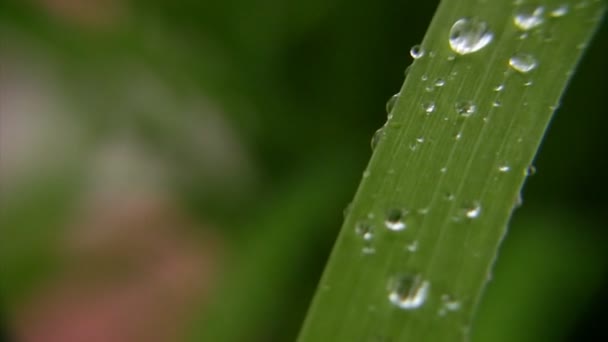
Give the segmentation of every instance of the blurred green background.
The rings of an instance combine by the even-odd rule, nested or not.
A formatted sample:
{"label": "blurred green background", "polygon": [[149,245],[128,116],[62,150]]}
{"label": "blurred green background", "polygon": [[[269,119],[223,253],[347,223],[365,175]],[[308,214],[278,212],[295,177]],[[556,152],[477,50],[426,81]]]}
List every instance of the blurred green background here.
{"label": "blurred green background", "polygon": [[[412,45],[421,41],[437,2],[379,1],[262,0],[248,1],[6,0],[0,3],[0,325],[6,341],[294,341],[342,220],[342,213],[353,196],[369,156],[371,135],[385,122],[384,102],[400,88]],[[516,212],[473,331],[475,341],[577,341],[608,340],[605,329],[608,279],[607,182],[605,86],[608,33],[604,22],[572,80],[535,163],[538,173],[527,181],[522,206]]]}

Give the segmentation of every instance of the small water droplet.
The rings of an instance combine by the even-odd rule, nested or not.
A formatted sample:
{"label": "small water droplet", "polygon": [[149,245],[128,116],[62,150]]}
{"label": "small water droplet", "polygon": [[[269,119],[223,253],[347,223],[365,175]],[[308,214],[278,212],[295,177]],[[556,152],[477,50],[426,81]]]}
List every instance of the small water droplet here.
{"label": "small water droplet", "polygon": [[437,87],[443,87],[445,84],[445,80],[441,78],[437,78],[439,79],[436,79],[434,85]]}
{"label": "small water droplet", "polygon": [[427,81],[428,80],[428,76],[425,74],[424,73],[421,77],[422,82],[423,81]]}
{"label": "small water droplet", "polygon": [[493,33],[490,31],[487,23],[476,18],[461,18],[452,25],[449,35],[449,44],[452,50],[458,54],[463,55],[476,52],[487,46],[493,39]]}
{"label": "small water droplet", "polygon": [[459,131],[455,136],[455,138],[454,136],[455,140],[460,140],[462,137],[462,132]]}
{"label": "small water droplet", "polygon": [[413,253],[417,251],[418,249],[418,241],[416,240],[406,246],[406,248],[409,252]]}
{"label": "small water droplet", "polygon": [[446,173],[447,171],[447,167],[442,167],[440,170],[441,173]]}
{"label": "small water droplet", "polygon": [[533,81],[531,80],[529,80],[525,82],[524,85],[525,86],[527,87],[533,85]]}
{"label": "small water droplet", "polygon": [[407,78],[407,76],[408,76],[411,69],[411,65],[409,65],[405,68],[404,73],[405,78]]}
{"label": "small water droplet", "polygon": [[475,113],[476,111],[476,105],[471,101],[460,101],[462,102],[457,102],[455,105],[456,112],[462,116],[464,117],[468,117]]}
{"label": "small water droplet", "polygon": [[371,174],[371,172],[367,170],[366,169],[363,173],[363,178],[368,178]]}
{"label": "small water droplet", "polygon": [[363,240],[368,241],[372,240],[374,235],[374,229],[372,225],[368,222],[358,222],[355,227],[355,233],[363,239]]}
{"label": "small water droplet", "polygon": [[399,275],[390,278],[388,284],[388,289],[389,293],[388,298],[391,303],[401,309],[408,310],[414,310],[420,308],[425,303],[430,287],[430,283],[424,280],[418,275],[415,276],[411,275]]}
{"label": "small water droplet", "polygon": [[564,16],[569,12],[569,5],[567,4],[562,4],[557,7],[550,12],[550,16],[556,18]]}
{"label": "small water droplet", "polygon": [[538,63],[535,57],[530,54],[522,53],[517,53],[509,59],[509,65],[515,70],[521,73],[527,73],[536,68]]}
{"label": "small water droplet", "polygon": [[544,14],[544,7],[540,6],[536,6],[526,5],[519,8],[514,16],[513,20],[515,25],[520,29],[525,31],[530,30],[543,24],[544,20],[543,16]]}
{"label": "small water droplet", "polygon": [[344,208],[343,213],[343,218],[346,219],[346,218],[351,211],[352,209],[353,203],[351,202]]}
{"label": "small water droplet", "polygon": [[467,208],[465,214],[467,218],[472,219],[479,217],[479,216],[481,213],[481,206],[480,204],[476,202],[469,208]]}
{"label": "small water droplet", "polygon": [[426,92],[432,92],[436,89],[433,86],[429,85],[430,86],[426,86],[425,89]]}
{"label": "small water droplet", "polygon": [[446,294],[445,294],[441,296],[441,300],[442,304],[440,309],[439,309],[438,313],[440,316],[444,316],[449,312],[458,311],[461,307],[461,303],[450,296]]}
{"label": "small water droplet", "polygon": [[510,166],[506,165],[500,165],[498,168],[499,171],[505,173],[510,171]]}
{"label": "small water droplet", "polygon": [[[376,131],[373,135],[371,141],[371,147],[372,151],[374,150],[380,141],[384,136],[385,135],[384,130],[384,126],[376,130]],[[364,172],[364,178],[366,177]]]}
{"label": "small water droplet", "polygon": [[387,214],[385,221],[385,225],[389,230],[394,231],[400,231],[405,229],[406,225],[404,221],[404,217],[407,213],[403,210],[399,209],[391,209]]}
{"label": "small water droplet", "polygon": [[386,104],[386,110],[387,114],[389,114],[391,113],[393,109],[395,104],[399,98],[400,94],[401,93],[397,93],[390,97]]}
{"label": "small water droplet", "polygon": [[434,101],[430,101],[422,104],[422,106],[424,110],[427,114],[434,112],[435,108],[435,103]]}
{"label": "small water droplet", "polygon": [[454,194],[448,192],[444,194],[444,198],[446,201],[450,201],[454,200],[455,197]]}
{"label": "small water droplet", "polygon": [[424,137],[419,137],[415,139],[417,140],[416,141],[419,143],[423,143],[424,141]]}
{"label": "small water droplet", "polygon": [[531,165],[527,167],[524,173],[526,177],[527,176],[531,176],[535,174],[536,174],[537,171],[535,166],[533,165]]}
{"label": "small water droplet", "polygon": [[367,255],[374,254],[376,251],[374,247],[367,245],[362,248],[362,253]]}
{"label": "small water droplet", "polygon": [[496,100],[495,101],[494,100],[492,104],[493,106],[494,107],[498,107],[502,106],[502,103],[500,101]]}
{"label": "small water droplet", "polygon": [[503,91],[505,87],[504,84],[500,84],[493,88],[494,91],[499,92]]}
{"label": "small water droplet", "polygon": [[424,56],[425,52],[423,48],[419,45],[414,45],[410,50],[410,54],[414,59],[418,59]]}

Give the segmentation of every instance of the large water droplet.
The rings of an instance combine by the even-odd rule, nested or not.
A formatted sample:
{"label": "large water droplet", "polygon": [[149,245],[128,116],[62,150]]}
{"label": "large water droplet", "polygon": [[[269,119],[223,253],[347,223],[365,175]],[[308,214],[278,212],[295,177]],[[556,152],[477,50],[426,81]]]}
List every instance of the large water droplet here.
{"label": "large water droplet", "polygon": [[384,136],[384,126],[380,128],[373,134],[371,141],[371,147],[373,151]]}
{"label": "large water droplet", "polygon": [[406,229],[406,224],[404,221],[404,217],[407,213],[401,209],[391,209],[387,214],[385,222],[385,226],[390,230],[395,231],[400,231]]}
{"label": "large water droplet", "polygon": [[391,113],[393,109],[395,104],[399,98],[400,94],[401,93],[397,93],[390,97],[386,104],[386,110],[387,114],[389,114]]}
{"label": "large water droplet", "polygon": [[554,9],[550,12],[550,16],[555,18],[565,16],[569,11],[569,5],[567,4],[562,4]]}
{"label": "large water droplet", "polygon": [[410,50],[410,54],[414,59],[418,59],[424,56],[425,52],[423,48],[419,45],[414,45]]}
{"label": "large water droplet", "polygon": [[489,44],[493,39],[493,33],[490,31],[487,23],[476,18],[461,18],[452,25],[449,35],[449,45],[453,51],[461,55],[477,52]]}
{"label": "large water droplet", "polygon": [[464,117],[466,117],[470,116],[476,112],[476,105],[471,101],[460,101],[462,102],[457,102],[455,105],[455,109],[457,113]]}
{"label": "large water droplet", "polygon": [[430,287],[430,282],[423,280],[420,276],[406,275],[393,276],[389,281],[388,288],[389,293],[388,298],[391,303],[401,309],[408,310],[414,310],[420,308],[425,303]]}
{"label": "large water droplet", "polygon": [[509,59],[509,65],[515,70],[521,73],[527,73],[536,68],[538,63],[535,57],[530,54],[522,53],[517,53]]}
{"label": "large water droplet", "polygon": [[541,25],[544,21],[543,15],[544,13],[544,7],[540,6],[533,6],[527,5],[518,9],[513,19],[515,25],[520,29],[524,31],[532,29]]}

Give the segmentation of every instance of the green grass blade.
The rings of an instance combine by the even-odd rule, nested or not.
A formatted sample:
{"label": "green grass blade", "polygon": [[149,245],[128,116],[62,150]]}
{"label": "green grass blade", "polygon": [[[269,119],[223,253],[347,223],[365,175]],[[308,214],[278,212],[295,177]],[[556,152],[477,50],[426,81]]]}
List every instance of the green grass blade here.
{"label": "green grass blade", "polygon": [[[544,22],[525,32],[514,24],[514,14],[529,10],[528,5],[508,0],[495,1],[445,0],[440,4],[422,45],[425,55],[414,62],[378,143],[335,246],[300,335],[299,342],[328,341],[451,341],[468,339],[473,315],[480,299],[502,238],[535,154],[567,83],[604,12],[605,3],[598,1],[568,2],[565,15],[553,11],[563,6],[561,1],[542,1],[543,11],[536,11]],[[493,36],[491,43],[477,52],[455,56],[448,43],[452,24],[464,17],[476,17],[488,24]],[[538,65],[530,72],[518,72],[509,66],[509,59],[516,54],[531,54]],[[402,219],[405,229],[394,231],[385,228],[385,219],[394,215],[395,209],[403,212]],[[399,308],[389,300],[390,289],[395,289],[405,308]],[[467,103],[474,105],[473,113],[457,113]],[[369,235],[357,233],[357,227],[371,230]],[[429,114],[425,110],[431,102],[435,109]]]}

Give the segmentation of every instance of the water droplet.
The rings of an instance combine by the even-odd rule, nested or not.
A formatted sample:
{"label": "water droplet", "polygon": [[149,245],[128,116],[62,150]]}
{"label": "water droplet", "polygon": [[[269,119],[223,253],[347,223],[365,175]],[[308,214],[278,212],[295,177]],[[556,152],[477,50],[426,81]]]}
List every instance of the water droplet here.
{"label": "water droplet", "polygon": [[473,53],[482,49],[490,43],[493,39],[493,33],[490,31],[487,23],[476,18],[461,18],[452,25],[449,35],[449,45],[453,51],[461,55]]}
{"label": "water droplet", "polygon": [[405,78],[407,78],[407,76],[408,76],[411,69],[411,65],[409,65],[405,68],[404,73]]}
{"label": "water droplet", "polygon": [[503,91],[505,87],[504,84],[500,84],[493,88],[494,91],[499,92]]}
{"label": "water droplet", "polygon": [[428,80],[428,76],[425,74],[424,73],[421,77],[422,82],[423,81],[427,81]]}
{"label": "water droplet", "polygon": [[502,165],[498,167],[498,170],[501,172],[505,173],[510,171],[510,166],[506,165]]}
{"label": "water droplet", "polygon": [[425,303],[430,287],[430,282],[423,280],[420,276],[404,275],[398,275],[400,276],[395,276],[390,279],[388,285],[388,289],[389,293],[388,298],[391,303],[401,309],[408,310],[414,310],[420,308]]}
{"label": "water droplet", "polygon": [[367,245],[362,248],[362,253],[365,254],[369,255],[370,254],[374,254],[376,251],[374,247]]}
{"label": "water droplet", "polygon": [[569,5],[567,4],[562,4],[554,9],[550,12],[550,16],[556,18],[561,17],[565,15],[569,12]]}
{"label": "water droplet", "polygon": [[544,21],[543,15],[544,13],[544,7],[540,6],[532,6],[529,5],[519,8],[513,19],[516,26],[520,29],[525,31],[532,29],[541,25]]}
{"label": "water droplet", "polygon": [[442,167],[440,170],[441,173],[446,173],[447,171],[447,167]]}
{"label": "water droplet", "polygon": [[355,233],[363,239],[363,240],[368,241],[372,240],[374,235],[374,229],[372,225],[370,223],[366,222],[358,222],[355,227]]}
{"label": "water droplet", "polygon": [[440,309],[439,309],[438,313],[440,316],[444,316],[449,312],[458,311],[461,307],[461,303],[450,296],[446,294],[445,294],[441,296],[441,300],[442,304]]}
{"label": "water droplet", "polygon": [[444,194],[444,198],[446,201],[450,201],[454,200],[455,197],[454,194],[450,193],[446,193]]}
{"label": "water droplet", "polygon": [[455,138],[454,136],[455,140],[460,140],[462,137],[462,132],[459,131],[455,136]]}
{"label": "water droplet", "polygon": [[[380,141],[384,136],[385,135],[384,130],[384,126],[375,131],[377,132],[375,132],[373,135],[371,141],[371,145],[372,151],[374,150]],[[365,174],[364,172],[364,176],[365,178]]]}
{"label": "water droplet", "polygon": [[498,107],[502,106],[502,103],[500,101],[496,100],[495,101],[494,100],[492,104],[493,106],[494,107]]}
{"label": "water droplet", "polygon": [[401,93],[397,93],[390,97],[386,104],[386,110],[387,114],[389,114],[391,113],[393,109],[395,104],[399,98],[400,94]]}
{"label": "water droplet", "polygon": [[435,88],[433,86],[429,85],[430,86],[426,86],[425,89],[426,92],[433,92]]}
{"label": "water droplet", "polygon": [[535,166],[533,165],[531,165],[527,167],[524,173],[526,177],[527,176],[531,176],[535,174],[536,174],[537,171]]}
{"label": "water droplet", "polygon": [[419,137],[415,139],[417,140],[416,141],[419,143],[423,143],[424,141],[424,137]]}
{"label": "water droplet", "polygon": [[436,79],[434,85],[437,87],[443,87],[445,84],[445,80],[441,78],[437,78],[439,79]]}
{"label": "water droplet", "polygon": [[418,249],[418,241],[416,240],[406,246],[406,248],[409,252],[413,253],[417,251]]}
{"label": "water droplet", "polygon": [[351,211],[352,209],[353,203],[351,202],[344,208],[343,213],[343,218],[346,219],[346,218]]}
{"label": "water droplet", "polygon": [[530,54],[522,53],[517,53],[509,59],[509,65],[515,70],[521,73],[527,73],[536,68],[538,63],[535,57]]}
{"label": "water droplet", "polygon": [[400,231],[405,229],[406,225],[404,221],[404,217],[406,213],[404,210],[398,209],[391,209],[388,213],[385,221],[385,225],[389,230],[396,231]]}
{"label": "water droplet", "polygon": [[481,213],[481,208],[480,204],[476,202],[469,208],[467,208],[465,214],[467,218],[472,219],[479,217],[479,216]]}
{"label": "water droplet", "polygon": [[471,101],[460,101],[462,102],[457,102],[455,105],[456,112],[462,116],[464,117],[468,117],[475,113],[476,111],[476,105]]}
{"label": "water droplet", "polygon": [[433,112],[434,112],[435,108],[435,103],[434,101],[430,101],[422,104],[422,106],[426,113],[429,114]]}
{"label": "water droplet", "polygon": [[410,50],[410,54],[414,59],[418,59],[424,56],[425,52],[423,48],[419,45],[414,45]]}
{"label": "water droplet", "polygon": [[371,172],[367,170],[366,169],[363,173],[363,178],[368,178],[371,174]]}

